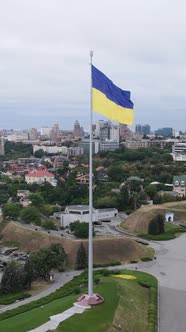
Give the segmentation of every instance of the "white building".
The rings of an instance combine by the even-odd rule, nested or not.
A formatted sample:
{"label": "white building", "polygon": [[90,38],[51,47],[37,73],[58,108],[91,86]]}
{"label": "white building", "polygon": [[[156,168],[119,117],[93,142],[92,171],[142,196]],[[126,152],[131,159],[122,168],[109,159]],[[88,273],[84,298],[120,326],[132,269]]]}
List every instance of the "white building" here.
{"label": "white building", "polygon": [[120,135],[119,128],[119,124],[112,124],[110,134],[110,140],[113,141],[119,142]]}
{"label": "white building", "polygon": [[179,161],[186,161],[186,143],[184,142],[178,142],[180,143],[175,143],[172,147],[172,155],[174,160]]}
{"label": "white building", "polygon": [[47,127],[42,127],[41,130],[41,136],[44,136],[49,138],[50,136],[50,134],[51,128]]}
{"label": "white building", "polygon": [[[69,224],[75,222],[75,221],[84,222],[89,222],[89,206],[87,205],[74,205],[72,206],[67,206],[65,210],[66,211],[58,212],[54,213],[53,217],[59,221],[63,227],[69,226]],[[109,221],[114,218],[118,216],[118,210],[114,208],[100,209],[94,209],[93,207],[93,222],[98,221]]]}
{"label": "white building", "polygon": [[25,181],[27,184],[38,183],[36,184],[41,184],[45,182],[49,182],[50,183],[54,186],[55,186],[54,183],[55,182],[54,175],[48,171],[42,170],[36,171],[38,170],[33,170],[33,171],[25,175]]}
{"label": "white building", "polygon": [[60,153],[64,155],[67,155],[68,151],[68,148],[65,146],[57,146],[41,145],[33,145],[33,151],[34,153],[39,150],[41,149],[45,152],[49,154],[55,154]]}

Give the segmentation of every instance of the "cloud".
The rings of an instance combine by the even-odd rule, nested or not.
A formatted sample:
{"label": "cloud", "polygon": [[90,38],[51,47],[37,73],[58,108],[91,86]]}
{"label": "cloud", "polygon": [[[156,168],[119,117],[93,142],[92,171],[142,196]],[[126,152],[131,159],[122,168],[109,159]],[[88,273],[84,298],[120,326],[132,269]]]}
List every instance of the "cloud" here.
{"label": "cloud", "polygon": [[91,1],[87,0],[52,0],[7,0],[1,4],[0,21],[0,100],[1,126],[14,127],[19,123],[19,127],[39,126],[45,122],[50,125],[57,120],[61,127],[72,128],[74,120],[78,119],[87,126],[89,119],[86,113],[89,109],[90,93],[90,81],[89,50],[94,49],[94,63],[116,83],[123,88],[131,90],[136,110],[135,121],[149,123],[155,128],[164,124],[185,130],[183,118],[186,102],[185,92],[186,76],[185,62],[186,56],[185,36],[186,28],[185,14],[186,4],[184,0],[179,0],[179,5],[173,0],[152,0],[148,2],[144,0],[114,0]]}

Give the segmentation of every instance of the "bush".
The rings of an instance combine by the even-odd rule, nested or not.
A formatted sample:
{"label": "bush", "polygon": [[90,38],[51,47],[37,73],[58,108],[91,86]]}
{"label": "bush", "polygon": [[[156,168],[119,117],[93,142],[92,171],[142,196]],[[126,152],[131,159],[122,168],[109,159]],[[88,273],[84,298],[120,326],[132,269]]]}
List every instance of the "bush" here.
{"label": "bush", "polygon": [[95,284],[99,284],[101,279],[98,277],[97,276],[94,280]]}
{"label": "bush", "polygon": [[141,261],[145,261],[143,262],[147,261],[151,261],[154,260],[150,257],[143,257],[142,256]]}
{"label": "bush", "polygon": [[8,294],[4,294],[0,293],[0,305],[7,305],[13,303],[18,300],[22,300],[31,296],[30,294],[26,293],[22,293]]}

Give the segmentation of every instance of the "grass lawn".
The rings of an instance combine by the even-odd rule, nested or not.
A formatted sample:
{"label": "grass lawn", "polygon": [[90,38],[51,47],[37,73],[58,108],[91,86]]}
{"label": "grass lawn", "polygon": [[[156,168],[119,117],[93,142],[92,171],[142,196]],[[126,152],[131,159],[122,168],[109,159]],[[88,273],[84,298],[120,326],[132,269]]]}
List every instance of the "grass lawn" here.
{"label": "grass lawn", "polygon": [[[122,270],[120,273],[134,276],[138,279],[130,280],[121,278],[118,272],[113,275],[111,271],[105,270],[95,271],[95,277],[100,279],[100,283],[94,286],[94,291],[106,298],[104,303],[87,310],[82,314],[76,314],[60,324],[55,332],[75,332],[79,331],[84,332],[114,332],[118,330],[118,326],[121,325],[120,331],[131,332],[156,332],[157,306],[156,308],[157,298],[157,282],[155,278],[145,273],[136,271]],[[25,304],[25,312],[19,313],[15,310],[10,311],[11,315],[7,318],[0,321],[0,332],[25,332],[35,328],[48,321],[50,316],[57,314],[66,310],[71,307],[76,300],[78,295],[73,294],[56,299],[44,305],[43,308],[39,307],[30,310]],[[83,273],[77,280],[81,284],[86,277],[86,273]],[[75,284],[73,280],[62,288],[64,292],[68,293],[65,289],[70,287],[71,282],[74,286]],[[151,312],[148,310],[151,306]],[[85,288],[82,292],[86,292]],[[149,323],[149,322],[151,322],[151,329]]]}
{"label": "grass lawn", "polygon": [[136,281],[111,277],[103,278],[103,283],[96,287],[96,291],[105,297],[105,302],[99,306],[92,307],[91,309],[84,312],[81,316],[77,314],[60,324],[56,331],[57,332],[75,332],[79,331],[84,332],[114,332],[118,330],[119,323],[122,327],[121,331],[147,332],[148,319],[148,289],[139,285]]}
{"label": "grass lawn", "polygon": [[43,310],[41,307],[33,309],[24,313],[15,316],[4,320],[0,322],[0,332],[25,332],[35,328],[44,323],[48,321],[50,316],[60,313],[66,310],[72,306],[77,297],[77,295],[70,295],[72,296],[64,297],[64,298],[53,301],[43,306]]}
{"label": "grass lawn", "polygon": [[181,227],[167,222],[165,222],[165,232],[161,234],[154,235],[148,234],[139,234],[139,236],[140,236],[147,239],[161,241],[174,239],[175,238],[182,233],[186,232],[186,228]]}

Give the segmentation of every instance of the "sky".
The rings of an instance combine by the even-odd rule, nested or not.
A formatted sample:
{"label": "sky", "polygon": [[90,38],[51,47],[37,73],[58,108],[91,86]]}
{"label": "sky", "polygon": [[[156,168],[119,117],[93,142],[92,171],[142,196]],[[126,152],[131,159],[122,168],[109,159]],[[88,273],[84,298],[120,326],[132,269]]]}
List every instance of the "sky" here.
{"label": "sky", "polygon": [[[135,113],[134,125],[138,123],[149,123],[153,129],[161,127],[172,127],[177,130],[186,130],[185,116],[186,106],[186,22],[185,18],[186,6],[185,0],[91,0],[0,0],[0,128],[15,129],[50,126],[55,123],[59,124],[61,129],[71,129],[76,119],[87,129],[90,115],[90,61],[89,54],[90,50],[94,51],[93,61],[94,65],[106,74],[118,87],[131,91],[131,98],[134,103]],[[94,122],[104,117],[95,113],[93,117]]]}

